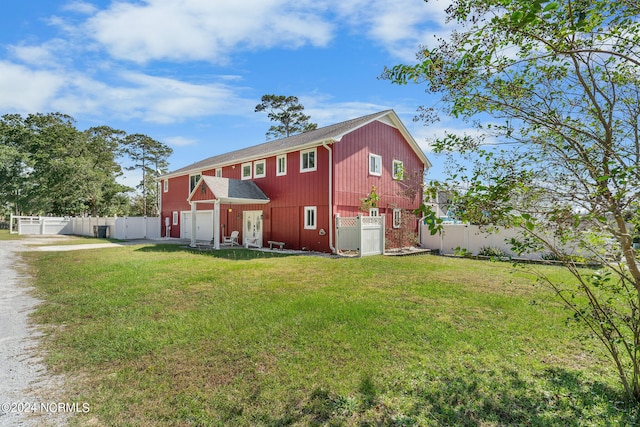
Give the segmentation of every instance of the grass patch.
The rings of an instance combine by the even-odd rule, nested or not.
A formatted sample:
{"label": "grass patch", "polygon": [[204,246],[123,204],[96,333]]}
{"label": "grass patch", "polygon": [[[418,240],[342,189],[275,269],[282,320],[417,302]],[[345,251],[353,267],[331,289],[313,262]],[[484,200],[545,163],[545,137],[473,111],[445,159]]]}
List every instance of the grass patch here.
{"label": "grass patch", "polygon": [[18,240],[22,238],[23,237],[17,234],[11,234],[9,230],[7,229],[3,229],[1,230],[0,231],[0,241],[13,240]]}
{"label": "grass patch", "polygon": [[[608,360],[580,326],[565,321],[570,315],[546,289],[534,286],[531,276],[506,264],[437,257],[371,257],[360,259],[335,259],[256,252],[243,249],[199,252],[171,245],[125,247],[95,251],[24,254],[34,267],[35,283],[44,302],[34,319],[46,327],[49,367],[72,376],[65,400],[90,402],[91,414],[79,414],[72,422],[125,426],[248,425],[302,425],[493,426],[504,425],[567,426],[632,424],[637,415],[620,403],[621,390]],[[560,279],[570,280],[560,268],[542,267]]]}

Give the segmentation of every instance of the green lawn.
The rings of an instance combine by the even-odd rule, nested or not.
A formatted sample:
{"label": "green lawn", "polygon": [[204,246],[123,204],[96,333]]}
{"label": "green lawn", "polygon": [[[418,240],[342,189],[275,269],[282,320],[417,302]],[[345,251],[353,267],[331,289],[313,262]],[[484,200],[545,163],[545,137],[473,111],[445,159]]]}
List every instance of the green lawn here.
{"label": "green lawn", "polygon": [[17,234],[12,234],[8,231],[10,230],[0,230],[0,241],[7,240],[17,240],[21,238],[23,238]]}
{"label": "green lawn", "polygon": [[[429,256],[334,259],[303,256],[277,257],[242,249],[200,253],[170,245],[126,247],[96,251],[24,254],[34,268],[35,286],[45,302],[33,318],[47,330],[48,363],[53,371],[67,373],[70,382],[60,401],[89,402],[91,413],[77,415],[73,422],[79,425],[158,426],[256,425],[407,426],[491,426],[514,425],[546,426],[627,425],[635,422],[635,414],[621,403],[621,391],[611,364],[582,328],[566,319],[571,316],[546,289],[538,285],[525,273],[508,264]],[[545,267],[547,272],[563,278],[561,269]]]}

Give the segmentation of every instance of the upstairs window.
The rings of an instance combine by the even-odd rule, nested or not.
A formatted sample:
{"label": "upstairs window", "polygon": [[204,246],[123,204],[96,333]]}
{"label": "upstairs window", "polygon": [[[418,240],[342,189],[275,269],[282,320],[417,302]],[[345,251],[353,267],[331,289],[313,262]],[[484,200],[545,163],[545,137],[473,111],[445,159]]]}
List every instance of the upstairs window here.
{"label": "upstairs window", "polygon": [[165,193],[169,191],[169,180],[167,179],[163,181],[164,186],[163,184],[163,190]]}
{"label": "upstairs window", "polygon": [[217,168],[215,171],[215,176],[218,177],[222,177],[222,168]]}
{"label": "upstairs window", "polygon": [[374,217],[379,217],[379,208],[370,208],[369,211],[369,216]]}
{"label": "upstairs window", "polygon": [[261,178],[266,176],[266,160],[259,160],[254,162],[254,178]]}
{"label": "upstairs window", "polygon": [[393,163],[393,179],[398,180],[404,180],[405,170],[403,164],[403,162],[399,160],[394,160]]}
{"label": "upstairs window", "polygon": [[276,176],[282,176],[286,175],[287,171],[287,156],[285,155],[281,155],[276,157]]}
{"label": "upstairs window", "polygon": [[303,172],[316,171],[316,148],[300,152],[300,161],[301,159],[300,171]]}
{"label": "upstairs window", "polygon": [[190,182],[189,193],[191,193],[194,189],[195,188],[198,181],[200,180],[201,176],[200,174],[193,174],[195,175],[190,175]]}
{"label": "upstairs window", "polygon": [[241,165],[241,176],[242,180],[252,179],[252,163],[245,163]]}
{"label": "upstairs window", "polygon": [[382,157],[378,155],[374,154],[369,154],[369,173],[370,175],[381,176],[382,174]]}

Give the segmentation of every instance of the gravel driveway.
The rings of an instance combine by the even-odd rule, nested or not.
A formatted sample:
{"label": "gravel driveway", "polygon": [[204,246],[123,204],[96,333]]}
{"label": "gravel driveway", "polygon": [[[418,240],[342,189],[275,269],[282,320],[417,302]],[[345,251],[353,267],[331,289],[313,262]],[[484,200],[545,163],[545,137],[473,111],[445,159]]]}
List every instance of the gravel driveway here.
{"label": "gravel driveway", "polygon": [[55,378],[48,374],[38,355],[37,345],[40,334],[29,322],[28,317],[40,301],[30,295],[29,279],[21,269],[21,262],[18,252],[28,250],[21,241],[0,241],[0,426],[64,426],[69,413],[68,407],[62,407],[55,393],[62,383],[61,378]]}

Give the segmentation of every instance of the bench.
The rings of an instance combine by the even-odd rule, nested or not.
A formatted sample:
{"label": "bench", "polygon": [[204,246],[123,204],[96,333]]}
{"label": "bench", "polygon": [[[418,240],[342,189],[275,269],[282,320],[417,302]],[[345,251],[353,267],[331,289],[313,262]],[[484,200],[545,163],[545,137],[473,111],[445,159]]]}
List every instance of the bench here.
{"label": "bench", "polygon": [[279,246],[279,249],[282,250],[285,244],[285,242],[272,241],[268,241],[269,247],[271,249],[273,249],[274,244],[275,245]]}

